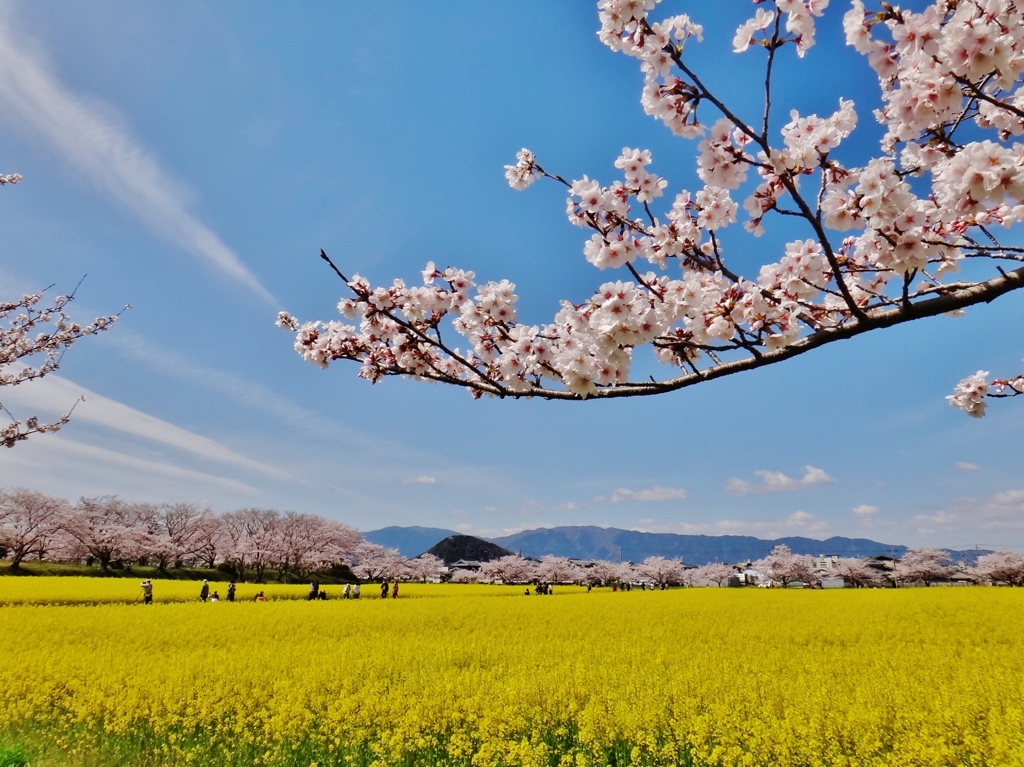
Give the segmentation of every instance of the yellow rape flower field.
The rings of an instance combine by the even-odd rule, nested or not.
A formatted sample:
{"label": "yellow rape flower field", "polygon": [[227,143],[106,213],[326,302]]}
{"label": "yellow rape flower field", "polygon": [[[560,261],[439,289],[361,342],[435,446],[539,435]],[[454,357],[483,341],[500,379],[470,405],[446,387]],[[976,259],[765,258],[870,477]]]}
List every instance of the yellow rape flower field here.
{"label": "yellow rape flower field", "polygon": [[[77,576],[56,577],[0,577],[0,606],[23,605],[86,605],[142,602],[142,592],[138,579]],[[401,583],[399,598],[472,594],[494,596],[523,595],[524,587],[519,586],[413,584]],[[309,589],[308,584],[283,584],[271,582],[258,584],[244,583],[237,584],[236,601],[252,601],[257,592],[263,591],[267,600],[306,599]],[[159,603],[197,601],[201,583],[194,580],[153,580],[155,601]],[[379,584],[362,584],[362,599],[380,598]],[[210,581],[210,592],[218,591],[222,600],[226,597],[227,581]],[[322,587],[332,598],[341,598],[343,585],[329,585]],[[576,593],[586,590],[579,587],[567,586],[560,589],[566,593]]]}
{"label": "yellow rape flower field", "polygon": [[73,588],[95,589],[97,602],[134,598],[131,582],[69,583],[73,579],[7,578],[0,587],[0,754],[19,754],[31,765],[473,765],[671,765],[714,766],[1024,765],[1024,590],[985,588],[820,591],[685,589],[658,592],[558,589],[553,596],[522,596],[522,587],[402,585],[398,601],[373,599],[380,591],[370,584],[360,601],[304,602],[304,586],[263,587],[271,601],[210,604],[160,601],[192,596],[197,583],[156,582],[157,605],[121,604],[38,606],[41,592],[68,603]]}

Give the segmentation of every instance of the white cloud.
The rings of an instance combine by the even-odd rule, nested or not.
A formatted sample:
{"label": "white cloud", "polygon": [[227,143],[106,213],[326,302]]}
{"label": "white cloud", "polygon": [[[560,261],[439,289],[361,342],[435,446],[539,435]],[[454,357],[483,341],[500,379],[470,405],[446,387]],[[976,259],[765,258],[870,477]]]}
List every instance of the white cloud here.
{"label": "white cloud", "polygon": [[684,499],[688,496],[683,488],[671,488],[656,486],[651,488],[636,491],[623,488],[615,489],[608,500],[612,503],[616,503],[627,500],[650,502],[656,502],[669,500]]}
{"label": "white cloud", "polygon": [[949,506],[930,514],[917,515],[912,519],[921,533],[933,533],[940,530],[946,533],[959,533],[961,537],[973,535],[978,531],[1006,532],[1015,531],[1024,531],[1024,489],[1016,489],[988,495],[980,499],[969,497],[958,498]]}
{"label": "white cloud", "polygon": [[852,513],[857,516],[864,518],[869,518],[880,513],[881,509],[876,506],[863,504],[865,505],[858,505],[852,509]]}
{"label": "white cloud", "polygon": [[976,464],[968,462],[957,461],[953,464],[957,468],[964,471],[975,471],[980,469],[980,466]]}
{"label": "white cloud", "polygon": [[12,387],[4,393],[4,405],[16,406],[18,410],[41,415],[45,413],[59,414],[65,412],[84,394],[85,400],[76,407],[73,418],[75,422],[87,422],[166,445],[184,451],[200,458],[238,467],[279,479],[289,479],[289,474],[273,466],[246,457],[215,441],[181,428],[98,394],[89,391],[67,379],[51,374],[30,384]]}
{"label": "white cloud", "polygon": [[821,469],[808,465],[803,467],[805,474],[799,479],[790,477],[781,472],[776,472],[765,470],[758,470],[753,473],[761,478],[761,482],[752,482],[736,478],[728,479],[725,490],[731,494],[740,496],[749,494],[760,493],[795,491],[811,486],[835,482],[834,478]]}
{"label": "white cloud", "polygon": [[188,195],[182,184],[162,169],[151,153],[111,116],[111,107],[69,91],[50,71],[41,57],[22,45],[23,36],[11,28],[8,21],[0,20],[0,114],[8,116],[12,123],[47,143],[101,192],[127,209],[162,238],[187,251],[242,285],[275,308],[280,303],[261,284],[235,253],[189,211],[183,201]]}
{"label": "white cloud", "polygon": [[437,480],[433,476],[419,475],[419,476],[400,479],[402,484],[424,484],[431,485],[436,484]]}

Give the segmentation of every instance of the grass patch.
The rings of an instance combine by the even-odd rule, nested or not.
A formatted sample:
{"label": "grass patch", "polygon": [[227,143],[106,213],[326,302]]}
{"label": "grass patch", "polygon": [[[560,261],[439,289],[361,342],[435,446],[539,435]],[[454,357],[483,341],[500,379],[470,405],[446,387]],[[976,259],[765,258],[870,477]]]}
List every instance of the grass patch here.
{"label": "grass patch", "polygon": [[6,745],[0,744],[0,767],[28,767],[30,764],[30,756],[28,751],[23,747],[19,745]]}

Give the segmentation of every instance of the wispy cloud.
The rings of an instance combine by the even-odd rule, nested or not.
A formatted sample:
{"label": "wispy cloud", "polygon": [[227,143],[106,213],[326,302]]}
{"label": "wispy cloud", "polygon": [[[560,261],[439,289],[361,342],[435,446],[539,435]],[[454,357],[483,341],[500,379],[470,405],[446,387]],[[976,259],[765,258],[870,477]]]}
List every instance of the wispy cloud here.
{"label": "wispy cloud", "polygon": [[400,479],[402,484],[421,484],[432,485],[438,483],[435,477],[424,475],[412,477]]}
{"label": "wispy cloud", "polygon": [[73,92],[57,79],[42,58],[23,44],[24,36],[10,27],[10,19],[0,19],[0,108],[12,123],[44,141],[101,192],[128,210],[164,239],[185,250],[245,287],[259,298],[276,307],[279,303],[227,245],[219,237],[188,210],[183,200],[189,196],[183,184],[162,168],[154,156],[123,126],[110,117],[112,109],[107,105]]}
{"label": "wispy cloud", "polygon": [[921,533],[934,533],[940,531],[947,533],[956,532],[966,535],[971,534],[979,530],[992,531],[1011,531],[1024,532],[1024,489],[1015,489],[989,495],[979,499],[970,497],[957,498],[950,506],[930,514],[917,515],[912,519]]}
{"label": "wispy cloud", "polygon": [[291,476],[274,466],[248,458],[215,441],[176,426],[101,395],[89,391],[67,379],[51,374],[28,385],[14,387],[5,393],[5,400],[23,410],[41,414],[66,412],[83,394],[86,399],[75,409],[74,422],[87,422],[163,444],[186,452],[203,459],[241,468],[279,479],[287,479]]}
{"label": "wispy cloud", "polygon": [[656,486],[648,489],[634,490],[619,488],[614,490],[608,500],[612,503],[617,503],[628,500],[651,502],[657,502],[671,500],[685,499],[687,495],[685,489]]}
{"label": "wispy cloud", "polygon": [[955,467],[963,471],[975,471],[980,469],[980,465],[968,462],[958,461],[954,463]]}
{"label": "wispy cloud", "polygon": [[543,521],[538,521],[523,525],[518,525],[499,528],[490,528],[482,527],[468,523],[457,524],[453,529],[459,532],[487,539],[495,539],[529,530],[544,529],[551,529],[559,526],[554,523]]}
{"label": "wispy cloud", "polygon": [[852,509],[852,513],[858,517],[869,518],[879,514],[881,510],[878,506],[866,505],[858,505]]}
{"label": "wispy cloud", "polygon": [[808,465],[803,467],[804,471],[804,476],[798,479],[792,478],[781,472],[775,472],[767,470],[760,470],[753,472],[762,481],[752,482],[735,478],[729,479],[726,485],[726,491],[734,495],[742,496],[747,494],[796,491],[810,486],[831,483],[836,480],[821,469]]}
{"label": "wispy cloud", "polygon": [[795,535],[818,537],[826,535],[829,530],[828,523],[812,514],[799,510],[781,518],[769,520],[754,519],[750,520],[724,519],[706,523],[687,523],[659,524],[646,520],[640,520],[644,530],[652,532],[666,532],[696,535],[749,535],[769,539]]}
{"label": "wispy cloud", "polygon": [[119,493],[125,490],[163,500],[187,487],[193,494],[198,488],[227,490],[233,498],[234,494],[259,495],[260,491],[244,482],[163,462],[79,442],[55,434],[34,439],[3,456],[3,467],[15,483],[21,480],[22,474],[46,481],[48,492],[73,496],[81,493],[108,492],[113,488]]}
{"label": "wispy cloud", "polygon": [[162,376],[171,377],[225,396],[232,402],[275,419],[280,423],[300,431],[335,440],[342,436],[347,442],[358,445],[363,449],[375,447],[394,451],[398,446],[357,432],[341,423],[300,405],[263,385],[242,376],[206,365],[191,356],[184,355],[155,342],[148,337],[119,326],[115,333],[109,333],[97,338],[97,343],[111,348],[126,359],[139,363]]}

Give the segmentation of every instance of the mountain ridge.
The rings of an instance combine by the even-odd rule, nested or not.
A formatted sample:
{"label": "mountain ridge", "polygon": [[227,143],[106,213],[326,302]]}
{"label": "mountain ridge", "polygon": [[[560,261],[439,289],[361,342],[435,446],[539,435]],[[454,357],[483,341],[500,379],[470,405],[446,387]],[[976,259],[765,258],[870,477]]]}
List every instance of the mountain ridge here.
{"label": "mountain ridge", "polygon": [[499,545],[527,556],[539,557],[547,554],[583,559],[601,559],[639,562],[650,556],[679,557],[687,564],[700,565],[716,562],[736,563],[765,557],[775,545],[786,544],[795,554],[825,555],[830,554],[846,557],[866,557],[882,555],[902,557],[908,547],[860,538],[833,537],[822,539],[794,536],[772,539],[762,539],[751,536],[726,535],[716,536],[667,533],[652,533],[594,526],[567,526],[552,528],[539,528],[493,539]]}
{"label": "mountain ridge", "polygon": [[[901,558],[908,549],[905,545],[879,542],[871,539],[836,536],[823,539],[793,536],[764,540],[753,536],[723,535],[719,536],[654,533],[590,525],[540,528],[485,540],[522,555],[537,558],[547,554],[578,559],[640,562],[650,556],[680,557],[686,564],[699,566],[713,562],[740,563],[765,557],[775,545],[785,544],[796,554],[831,555],[862,558],[882,555]],[[397,549],[403,556],[412,557],[423,553],[444,539],[460,533],[439,528],[392,526],[363,534],[368,540]],[[979,556],[991,551],[947,551],[952,556],[973,566]]]}

